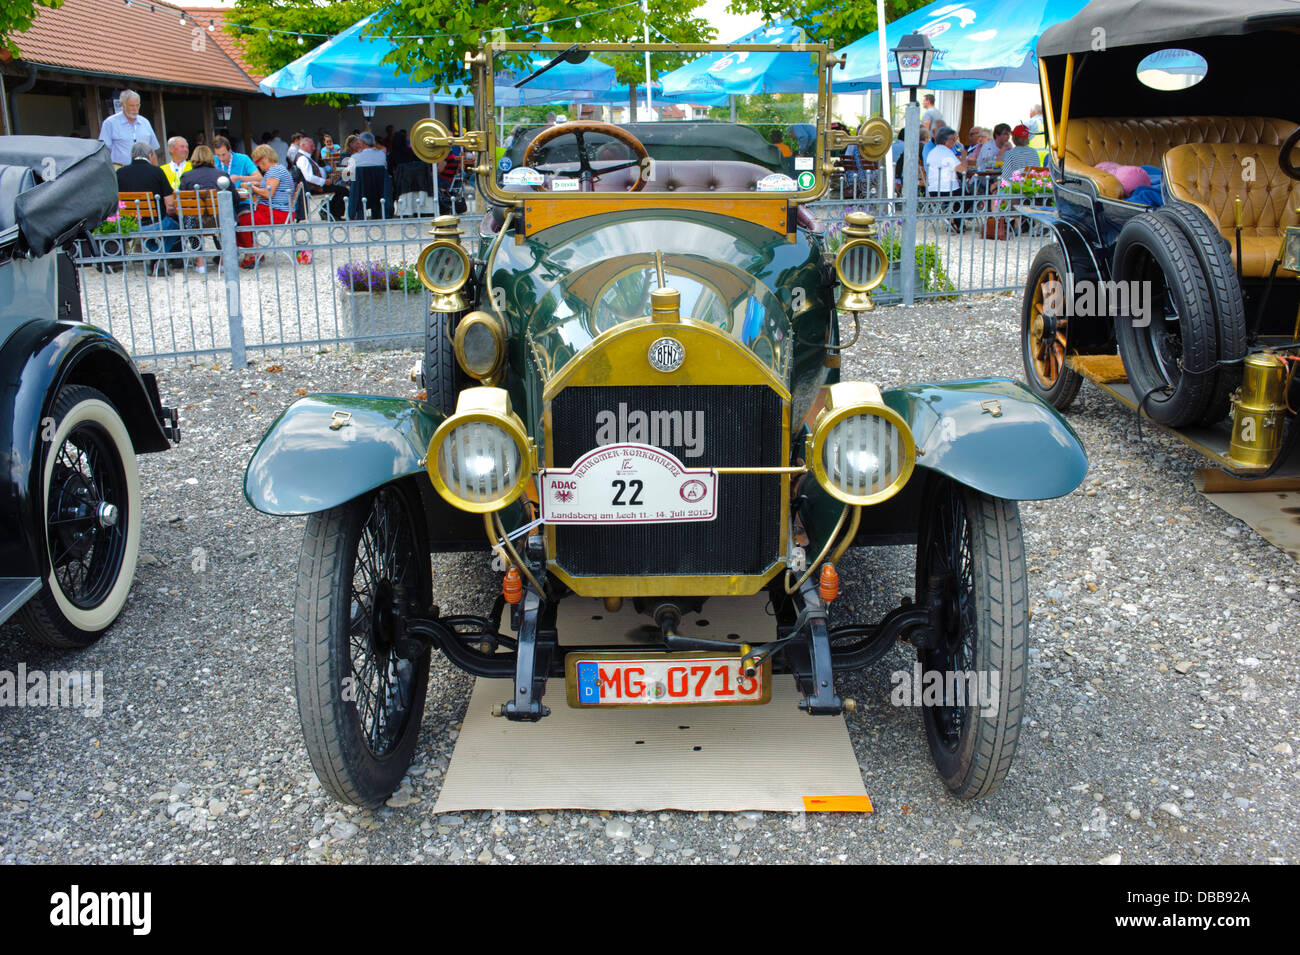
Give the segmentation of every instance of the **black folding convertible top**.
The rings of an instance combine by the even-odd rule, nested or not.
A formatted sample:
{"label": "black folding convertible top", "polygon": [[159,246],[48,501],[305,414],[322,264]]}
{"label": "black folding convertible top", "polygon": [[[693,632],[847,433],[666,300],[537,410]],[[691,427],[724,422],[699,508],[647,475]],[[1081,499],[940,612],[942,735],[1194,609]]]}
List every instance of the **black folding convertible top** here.
{"label": "black folding convertible top", "polygon": [[[0,189],[0,201],[6,205],[2,219],[16,223],[23,245],[35,255],[44,255],[56,246],[99,224],[117,208],[117,181],[107,147],[101,141],[72,138],[21,135],[0,137],[0,167],[17,167],[31,170],[34,183],[19,190]],[[7,175],[6,182],[17,183],[17,177]]]}
{"label": "black folding convertible top", "polygon": [[[1072,18],[1049,29],[1040,38],[1036,52],[1047,74],[1052,111],[1060,117],[1067,54],[1073,54],[1075,65],[1070,117],[1155,117],[1183,115],[1268,116],[1300,122],[1300,97],[1295,95],[1294,67],[1300,60],[1300,0],[1094,0]],[[1155,90],[1143,84],[1136,73],[1144,57],[1151,53],[1176,47],[1202,55],[1208,65],[1205,77],[1194,86],[1173,90]]]}
{"label": "black folding convertible top", "polygon": [[1240,36],[1256,32],[1300,27],[1300,3],[1295,0],[1093,0],[1071,19],[1050,28],[1040,37],[1036,55],[1043,57],[1095,51],[1099,36],[1107,48],[1169,43],[1194,37]]}

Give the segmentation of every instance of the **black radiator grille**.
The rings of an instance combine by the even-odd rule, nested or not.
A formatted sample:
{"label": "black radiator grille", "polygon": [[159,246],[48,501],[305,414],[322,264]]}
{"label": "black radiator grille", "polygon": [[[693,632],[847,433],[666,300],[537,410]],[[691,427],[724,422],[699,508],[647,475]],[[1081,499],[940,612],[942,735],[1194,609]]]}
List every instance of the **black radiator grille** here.
{"label": "black radiator grille", "polygon": [[[720,475],[717,518],[708,522],[556,527],[557,559],[561,568],[575,576],[750,575],[761,573],[779,556],[781,479],[775,475]],[[764,386],[647,386],[639,387],[569,387],[552,399],[554,466],[567,467],[597,445],[597,415],[604,410],[618,415],[621,402],[629,411],[703,412],[703,447],[699,456],[688,456],[686,447],[661,445],[689,467],[718,466],[782,466],[782,403],[779,394]]]}

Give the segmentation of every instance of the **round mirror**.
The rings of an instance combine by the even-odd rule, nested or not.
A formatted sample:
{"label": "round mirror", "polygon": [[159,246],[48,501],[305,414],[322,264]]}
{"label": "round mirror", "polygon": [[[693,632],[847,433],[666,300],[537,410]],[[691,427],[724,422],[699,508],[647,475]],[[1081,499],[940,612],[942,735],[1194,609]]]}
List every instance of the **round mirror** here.
{"label": "round mirror", "polygon": [[1205,77],[1208,67],[1206,59],[1199,54],[1189,50],[1176,48],[1157,51],[1143,58],[1137,68],[1137,76],[1140,82],[1153,89],[1167,91],[1183,89],[1196,85]]}

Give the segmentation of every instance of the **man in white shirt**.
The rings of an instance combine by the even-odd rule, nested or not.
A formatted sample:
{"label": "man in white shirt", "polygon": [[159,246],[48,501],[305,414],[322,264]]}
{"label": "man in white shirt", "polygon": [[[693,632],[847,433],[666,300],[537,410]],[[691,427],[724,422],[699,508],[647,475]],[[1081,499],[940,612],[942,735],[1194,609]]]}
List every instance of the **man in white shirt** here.
{"label": "man in white shirt", "polygon": [[[948,198],[961,195],[961,183],[958,174],[967,170],[969,163],[969,157],[959,160],[951,148],[956,136],[955,130],[944,126],[935,135],[935,147],[931,151],[925,165],[928,193],[931,198]],[[961,202],[957,200],[948,206],[952,213],[960,212]],[[960,230],[962,226],[961,219],[955,218],[956,227]]]}
{"label": "man in white shirt", "polygon": [[353,162],[353,169],[368,166],[387,166],[387,156],[384,151],[376,147],[374,135],[368,131],[360,134],[360,139],[364,147],[356,155]]}
{"label": "man in white shirt", "polygon": [[124,90],[119,98],[121,111],[105,119],[98,138],[109,146],[111,160],[117,168],[131,163],[131,149],[136,142],[145,143],[155,150],[159,149],[159,142],[148,120],[139,114],[141,100],[139,94],[131,90]]}
{"label": "man in white shirt", "polygon": [[296,164],[303,177],[307,189],[312,192],[332,194],[329,203],[329,214],[335,219],[341,219],[344,215],[348,191],[347,187],[336,184],[332,178],[325,175],[323,170],[315,160],[314,155],[316,147],[314,140],[305,136],[298,140]]}

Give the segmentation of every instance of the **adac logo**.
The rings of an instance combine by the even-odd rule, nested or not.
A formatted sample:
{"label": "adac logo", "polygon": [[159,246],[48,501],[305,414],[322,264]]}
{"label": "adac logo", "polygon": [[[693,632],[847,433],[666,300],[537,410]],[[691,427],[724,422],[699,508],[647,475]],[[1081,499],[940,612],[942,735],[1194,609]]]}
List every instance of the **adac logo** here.
{"label": "adac logo", "polygon": [[689,503],[694,503],[700,501],[706,495],[707,491],[706,485],[701,481],[697,479],[693,479],[684,483],[679,490],[679,494],[683,500]]}

